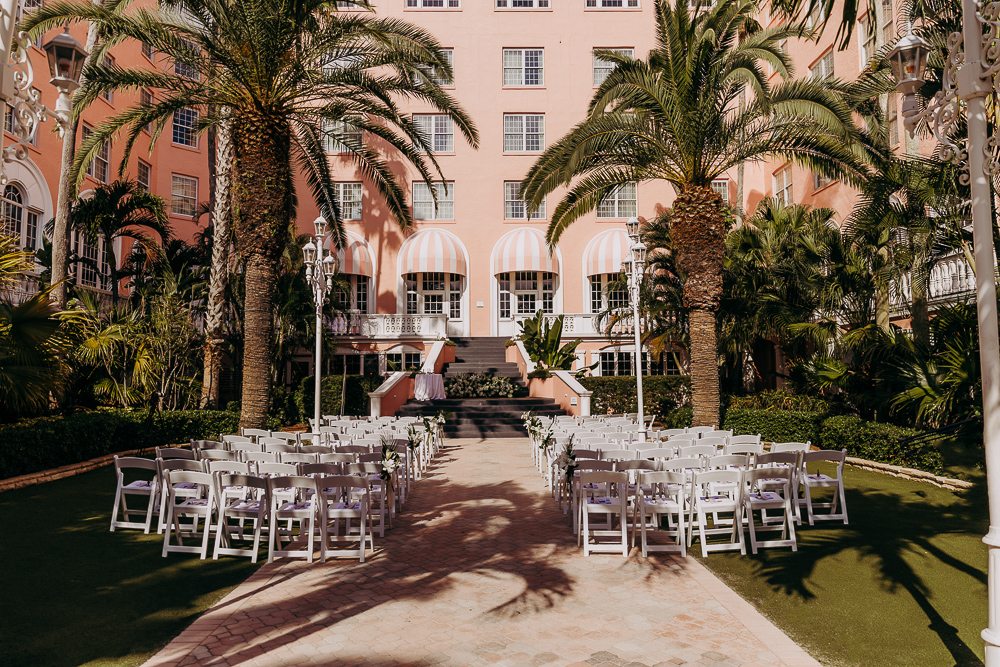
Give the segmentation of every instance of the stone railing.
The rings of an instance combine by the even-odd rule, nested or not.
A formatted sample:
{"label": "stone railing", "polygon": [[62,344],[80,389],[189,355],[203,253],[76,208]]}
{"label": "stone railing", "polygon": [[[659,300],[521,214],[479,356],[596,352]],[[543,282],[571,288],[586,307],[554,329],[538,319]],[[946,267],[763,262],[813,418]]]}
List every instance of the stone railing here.
{"label": "stone railing", "polygon": [[[562,338],[605,336],[605,330],[598,326],[598,319],[596,314],[588,313],[568,313],[564,315]],[[632,319],[630,315],[615,323],[612,329],[612,334],[616,336],[632,335]],[[521,330],[520,324],[525,320],[530,319],[529,316],[514,316],[515,331],[518,335]],[[551,324],[559,315],[555,314],[545,315],[545,320]]]}
{"label": "stone railing", "polygon": [[[955,254],[939,260],[932,269],[929,279],[927,299],[930,303],[941,304],[966,299],[974,300],[976,288],[975,275],[964,254]],[[912,299],[910,275],[902,275],[899,285],[892,295],[892,312],[903,313],[909,309]]]}
{"label": "stone railing", "polygon": [[392,339],[418,337],[426,340],[447,338],[447,315],[442,314],[432,315],[365,314],[352,313],[342,322],[335,322],[335,332],[344,335],[380,339]]}

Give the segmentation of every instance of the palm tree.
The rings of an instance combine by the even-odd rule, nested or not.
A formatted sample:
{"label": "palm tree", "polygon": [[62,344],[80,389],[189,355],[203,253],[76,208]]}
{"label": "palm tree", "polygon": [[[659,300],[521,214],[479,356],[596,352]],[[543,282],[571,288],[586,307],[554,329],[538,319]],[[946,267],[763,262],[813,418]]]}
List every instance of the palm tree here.
{"label": "palm tree", "polygon": [[[657,44],[645,62],[604,50],[597,55],[618,65],[592,97],[586,119],[542,154],[523,181],[522,190],[531,207],[540,205],[545,195],[559,187],[572,185],[553,213],[546,238],[553,245],[571,223],[595,206],[624,183],[658,179],[669,181],[678,193],[672,207],[671,235],[676,245],[676,267],[685,276],[684,301],[690,312],[691,370],[695,426],[719,423],[719,384],[715,315],[722,289],[722,268],[727,211],[720,197],[710,189],[712,180],[744,162],[783,156],[833,178],[854,178],[859,161],[852,148],[855,129],[847,106],[820,82],[798,80],[769,85],[765,64],[787,79],[790,63],[778,44],[781,39],[805,36],[805,29],[785,26],[749,31],[743,28],[752,22],[758,6],[751,0],[722,0],[704,11],[692,11],[687,0],[655,0]],[[740,109],[737,101],[743,84],[750,85],[754,99]]]}
{"label": "palm tree", "polygon": [[[112,305],[118,306],[120,283],[127,272],[120,264],[114,248],[115,241],[126,238],[133,239],[132,261],[139,255],[144,256],[146,264],[156,264],[162,253],[159,244],[170,241],[171,233],[162,198],[148,192],[135,182],[126,179],[99,186],[91,195],[76,202],[71,218],[71,229],[83,235],[87,242],[96,245],[99,239],[104,241],[104,257],[108,270],[107,276],[101,276],[105,287],[111,291]],[[157,233],[159,241],[139,229],[145,228]]]}
{"label": "palm tree", "polygon": [[153,70],[94,65],[87,69],[87,86],[79,93],[78,111],[107,91],[145,88],[155,91],[153,102],[124,109],[101,124],[81,147],[76,164],[77,173],[105,140],[124,130],[124,166],[143,127],[152,122],[154,141],[176,112],[195,108],[200,114],[195,131],[202,131],[225,120],[231,122],[233,149],[232,197],[237,250],[246,268],[242,427],[262,427],[268,411],[274,331],[274,298],[278,265],[296,209],[294,168],[301,170],[322,215],[331,222],[338,246],[347,243],[323,140],[328,135],[347,149],[367,183],[380,195],[402,230],[413,224],[404,189],[381,151],[357,138],[357,129],[394,150],[429,184],[436,163],[429,140],[399,108],[396,99],[420,101],[450,116],[471,145],[478,145],[478,133],[471,119],[434,79],[449,79],[453,73],[439,44],[430,34],[403,21],[338,11],[334,0],[184,0],[161,10],[138,8],[121,15],[87,2],[52,2],[32,14],[23,26],[36,34],[75,19],[95,22],[111,41],[136,39],[173,58],[189,76]]}

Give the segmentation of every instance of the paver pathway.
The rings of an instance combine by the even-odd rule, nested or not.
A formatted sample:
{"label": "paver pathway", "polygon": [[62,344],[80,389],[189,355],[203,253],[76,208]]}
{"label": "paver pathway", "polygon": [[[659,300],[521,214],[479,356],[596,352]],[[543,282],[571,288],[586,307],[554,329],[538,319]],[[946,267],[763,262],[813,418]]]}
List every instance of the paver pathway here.
{"label": "paver pathway", "polygon": [[816,662],[696,561],[658,553],[644,560],[635,549],[627,560],[615,555],[582,556],[566,518],[544,488],[532,464],[526,439],[449,440],[424,479],[416,484],[403,513],[383,540],[375,541],[379,552],[364,563],[342,560],[310,565],[301,560],[283,559],[258,571],[145,664],[150,665],[345,665],[398,666],[532,665],[612,667],[699,665],[737,666],[812,665]]}

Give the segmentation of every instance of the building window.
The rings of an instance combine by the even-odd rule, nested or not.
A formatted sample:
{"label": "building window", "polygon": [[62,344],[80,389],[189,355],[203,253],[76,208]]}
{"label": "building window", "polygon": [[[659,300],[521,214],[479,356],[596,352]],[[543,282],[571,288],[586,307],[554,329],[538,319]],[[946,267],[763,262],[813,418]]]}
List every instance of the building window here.
{"label": "building window", "polygon": [[[603,84],[606,79],[616,66],[615,64],[597,57],[596,52],[593,55],[593,79],[595,87]],[[610,51],[633,58],[634,50],[631,48],[613,48],[611,49],[601,49],[599,50]]]}
{"label": "building window", "polygon": [[834,179],[828,177],[818,173],[814,173],[814,190],[819,190],[823,188],[832,183]]}
{"label": "building window", "polygon": [[335,196],[340,207],[341,218],[344,220],[362,220],[362,182],[342,182],[334,184],[335,190]]}
{"label": "building window", "polygon": [[544,136],[545,126],[543,114],[504,114],[504,152],[541,152],[544,146]]}
{"label": "building window", "polygon": [[460,0],[406,0],[406,8],[411,9],[456,9],[460,8]]}
{"label": "building window", "polygon": [[[433,68],[424,66],[418,66],[421,72],[434,83],[440,86],[453,86],[455,82],[453,78],[448,78],[441,75],[442,73]],[[450,68],[454,71],[454,49],[442,49],[442,53]]]}
{"label": "building window", "polygon": [[173,143],[190,147],[197,147],[197,137],[195,133],[195,126],[197,125],[199,116],[198,112],[190,108],[186,108],[175,111],[173,115],[173,120],[172,137]]}
{"label": "building window", "polygon": [[407,314],[446,314],[453,319],[462,319],[461,304],[463,278],[461,275],[438,272],[429,272],[420,274],[407,274],[404,278],[406,285],[406,300]]}
{"label": "building window", "polygon": [[144,190],[148,192],[150,191],[151,172],[151,166],[147,163],[139,159],[137,169],[137,184]]}
{"label": "building window", "polygon": [[682,370],[679,364],[676,352],[672,351],[663,352],[663,371],[665,375],[681,375]]}
{"label": "building window", "polygon": [[23,246],[25,249],[34,250],[38,248],[38,213],[29,210],[26,214],[25,225],[25,233],[23,241]]}
{"label": "building window", "polygon": [[619,186],[599,203],[597,209],[597,218],[628,218],[637,215],[636,182],[629,182]]}
{"label": "building window", "polygon": [[143,41],[141,44],[141,52],[143,56],[152,61],[155,52],[151,44]]}
{"label": "building window", "polygon": [[810,74],[813,79],[818,81],[821,80],[831,79],[835,76],[834,71],[834,55],[832,47],[828,52],[821,57],[817,62],[810,67]]}
{"label": "building window", "polygon": [[[100,65],[104,68],[109,69],[113,67],[115,62],[113,57],[105,55]],[[113,90],[107,90],[99,95],[100,97],[110,103],[114,102],[113,101]]]}
{"label": "building window", "polygon": [[793,199],[791,166],[787,165],[773,174],[774,195],[775,199],[781,202],[786,206],[791,204]]}
{"label": "building window", "polygon": [[43,0],[24,0],[21,6],[22,10],[25,14],[40,8],[43,6]]}
{"label": "building window", "polygon": [[896,95],[892,93],[888,93],[886,101],[886,118],[888,135],[890,146],[897,146],[899,143],[899,127]]}
{"label": "building window", "polygon": [[413,120],[416,127],[424,137],[434,152],[454,152],[454,122],[450,116],[442,114],[414,114]]}
{"label": "building window", "polygon": [[15,186],[9,184],[5,186],[3,194],[3,231],[6,236],[12,237],[20,242],[22,230],[22,224],[24,217],[24,209],[22,196],[20,190]]}
{"label": "building window", "polygon": [[333,121],[324,118],[322,122],[323,132],[323,142],[324,150],[329,153],[349,153],[362,146],[362,130],[351,123],[349,119],[345,120]]}
{"label": "building window", "polygon": [[591,312],[596,314],[606,309],[617,311],[627,309],[629,305],[627,290],[623,288],[610,290],[607,288],[621,278],[621,274],[604,274],[591,276]]}
{"label": "building window", "polygon": [[77,238],[77,254],[83,261],[78,264],[78,272],[77,274],[79,283],[87,287],[98,288],[98,264],[99,250],[98,245],[89,243],[81,233]]}
{"label": "building window", "polygon": [[543,200],[537,211],[533,212],[530,217],[527,214],[527,207],[521,198],[520,193],[520,182],[514,181],[509,181],[504,183],[505,213],[505,219],[543,219],[546,217],[545,208],[545,201]]}
{"label": "building window", "polygon": [[403,370],[418,369],[422,366],[423,356],[420,352],[411,352],[393,353],[391,352],[386,354],[386,360],[392,364],[396,370],[402,371]]}
{"label": "building window", "polygon": [[522,9],[538,8],[543,9],[550,7],[550,0],[496,0],[496,8],[505,9],[505,8]]}
{"label": "building window", "polygon": [[[110,142],[105,142],[94,154],[93,158],[89,164],[85,174],[102,183],[107,183],[110,164]],[[83,131],[83,139],[86,140],[93,132],[92,128],[84,126]]]}
{"label": "building window", "polygon": [[415,219],[422,220],[454,220],[454,182],[437,182],[433,184],[437,199],[437,205],[436,210],[434,199],[431,190],[425,182],[413,182],[413,214]]}
{"label": "building window", "polygon": [[712,191],[719,195],[722,199],[723,203],[727,205],[729,204],[729,183],[728,179],[714,179],[711,185]]}
{"label": "building window", "polygon": [[200,54],[200,50],[196,44],[182,40],[184,46],[190,53],[190,61],[178,60],[174,60],[174,73],[178,76],[194,80],[200,80],[200,73],[194,62]]}
{"label": "building window", "polygon": [[881,29],[882,41],[885,43],[895,38],[894,17],[894,9],[892,0],[882,0],[881,7]]}
{"label": "building window", "polygon": [[[153,105],[154,101],[152,93],[148,89],[144,88],[140,90],[140,105],[143,107],[150,107]],[[143,128],[147,133],[152,134],[153,130],[153,123],[148,123]]]}
{"label": "building window", "polygon": [[633,368],[633,353],[620,351],[600,352],[601,376],[621,376],[634,375]]}
{"label": "building window", "polygon": [[554,313],[555,274],[546,272],[525,271],[497,274],[499,289],[499,318],[510,319],[512,311],[517,315],[529,316],[534,314],[540,309],[545,313]]}
{"label": "building window", "polygon": [[859,19],[860,27],[859,33],[860,51],[861,67],[865,68],[874,55],[876,46],[876,26],[871,23],[870,16],[866,16]]}
{"label": "building window", "polygon": [[503,49],[503,86],[544,86],[544,54],[543,49]]}
{"label": "building window", "polygon": [[586,8],[590,9],[594,8],[601,9],[636,8],[640,8],[639,0],[586,0]]}
{"label": "building window", "polygon": [[368,314],[368,300],[369,280],[368,276],[359,275],[355,277],[355,308],[362,314]]}
{"label": "building window", "polygon": [[171,186],[171,210],[174,214],[194,217],[196,213],[197,203],[197,194],[198,182],[196,178],[173,174]]}

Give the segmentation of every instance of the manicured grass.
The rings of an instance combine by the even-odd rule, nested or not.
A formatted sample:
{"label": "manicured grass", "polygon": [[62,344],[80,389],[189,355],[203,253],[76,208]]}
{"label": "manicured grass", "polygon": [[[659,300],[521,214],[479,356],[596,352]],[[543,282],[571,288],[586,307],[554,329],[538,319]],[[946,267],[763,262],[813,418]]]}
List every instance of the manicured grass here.
{"label": "manicured grass", "polygon": [[981,473],[974,489],[961,493],[848,467],[846,473],[850,525],[832,522],[800,527],[798,553],[785,549],[762,550],[758,556],[723,553],[710,554],[704,564],[825,665],[925,667],[981,665],[984,653],[980,632],[987,625],[987,550],[981,539],[988,527],[985,489]]}
{"label": "manicured grass", "polygon": [[114,468],[106,467],[79,476],[0,494],[0,658],[0,664],[39,667],[87,665],[138,665],[182,631],[193,620],[258,568],[243,557],[201,561],[196,555],[173,554],[161,559],[162,537],[131,530],[109,532],[111,510],[114,497]]}

